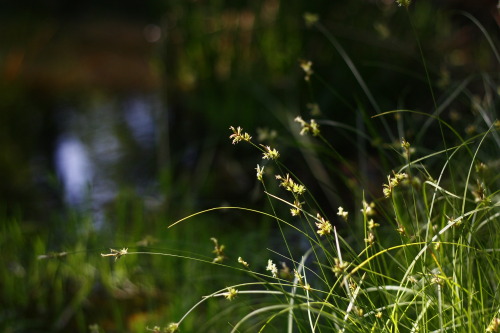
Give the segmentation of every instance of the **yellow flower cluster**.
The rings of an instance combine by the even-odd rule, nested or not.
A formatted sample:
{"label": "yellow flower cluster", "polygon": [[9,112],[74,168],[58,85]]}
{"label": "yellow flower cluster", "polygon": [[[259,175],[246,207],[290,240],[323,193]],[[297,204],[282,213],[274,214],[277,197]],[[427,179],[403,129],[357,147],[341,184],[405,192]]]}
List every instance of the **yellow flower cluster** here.
{"label": "yellow flower cluster", "polygon": [[211,240],[214,244],[214,250],[212,251],[216,256],[213,260],[214,263],[220,263],[226,259],[225,255],[224,254],[225,246],[223,245],[219,245],[218,241],[216,238],[212,237]]}
{"label": "yellow flower cluster", "polygon": [[300,62],[300,66],[305,73],[305,81],[309,82],[310,78],[314,72],[312,69],[313,62],[306,60],[301,60]]}
{"label": "yellow flower cluster", "polygon": [[261,168],[259,164],[257,164],[256,170],[257,172],[256,176],[258,180],[262,182],[263,181],[264,167],[263,165]]}
{"label": "yellow flower cluster", "polygon": [[292,179],[290,177],[288,173],[285,178],[279,175],[275,175],[276,179],[280,180],[281,182],[280,186],[284,187],[287,191],[289,191],[298,195],[301,195],[305,193],[306,189],[303,185],[297,183]]}
{"label": "yellow flower cluster", "polygon": [[500,318],[498,317],[494,317],[488,326],[486,330],[486,332],[498,332],[500,328]]}
{"label": "yellow flower cluster", "polygon": [[330,222],[326,220],[325,220],[318,212],[317,217],[318,222],[316,222],[316,226],[318,227],[317,233],[321,236],[325,235],[326,234],[330,234],[332,230],[332,226]]}
{"label": "yellow flower cluster", "polygon": [[239,125],[236,129],[232,126],[230,126],[230,128],[233,132],[233,133],[229,138],[233,140],[231,144],[235,144],[241,141],[245,141],[249,142],[252,138],[248,133],[242,133],[243,130]]}
{"label": "yellow flower cluster", "polygon": [[300,124],[301,126],[301,130],[300,135],[303,135],[307,133],[311,133],[313,136],[317,136],[321,133],[320,132],[319,126],[314,119],[311,119],[309,123],[308,123],[301,118],[303,117],[298,116],[293,120],[296,122]]}
{"label": "yellow flower cluster", "polygon": [[279,152],[275,149],[271,149],[271,147],[269,146],[260,145],[264,148],[263,159],[275,160],[279,158]]}
{"label": "yellow flower cluster", "polygon": [[274,278],[277,278],[278,274],[278,270],[276,266],[270,258],[268,261],[268,263],[266,269],[266,271],[270,271],[271,273]]}
{"label": "yellow flower cluster", "polygon": [[302,203],[304,203],[296,199],[294,202],[294,208],[291,209],[291,214],[292,216],[296,216],[300,215],[302,207]]}
{"label": "yellow flower cluster", "polygon": [[349,263],[345,261],[342,261],[338,258],[334,258],[335,264],[335,265],[332,269],[336,276],[337,276],[344,273],[349,265]]}
{"label": "yellow flower cluster", "polygon": [[348,217],[348,212],[344,210],[344,208],[340,206],[339,208],[338,206],[338,210],[337,215],[339,216],[346,221],[347,221]]}
{"label": "yellow flower cluster", "polygon": [[230,287],[228,287],[227,290],[228,290],[225,296],[226,299],[231,301],[232,300],[237,297],[238,291],[238,290],[234,288]]}
{"label": "yellow flower cluster", "polygon": [[400,184],[403,180],[408,178],[408,175],[405,173],[395,173],[393,177],[388,176],[388,184],[384,184],[383,187],[383,191],[385,198],[389,198],[392,194],[393,189]]}

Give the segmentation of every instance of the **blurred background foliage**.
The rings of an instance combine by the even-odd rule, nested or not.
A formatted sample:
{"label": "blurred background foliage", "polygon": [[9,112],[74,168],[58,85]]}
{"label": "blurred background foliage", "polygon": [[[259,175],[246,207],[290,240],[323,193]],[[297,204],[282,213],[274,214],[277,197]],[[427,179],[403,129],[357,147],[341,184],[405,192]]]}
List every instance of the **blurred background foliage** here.
{"label": "blurred background foliage", "polygon": [[[241,144],[236,150],[229,142],[229,126],[242,126],[265,144],[276,143],[289,166],[304,171],[307,167],[303,156],[292,153],[296,146],[288,121],[297,115],[337,121],[353,126],[381,111],[403,108],[432,113],[434,109],[408,13],[390,0],[354,1],[288,1],[273,0],[237,1],[97,1],[75,2],[50,0],[1,3],[0,16],[0,172],[1,256],[2,263],[0,327],[3,332],[81,331],[136,332],[176,320],[202,295],[245,278],[204,265],[171,257],[131,256],[114,263],[99,256],[110,247],[178,253],[205,253],[209,261],[213,247],[209,237],[215,236],[231,250],[231,261],[246,252],[249,262],[264,262],[273,239],[271,224],[260,217],[231,212],[213,213],[167,230],[169,223],[199,210],[223,204],[259,208],[266,207],[252,169],[260,158],[254,150]],[[500,22],[495,1],[421,0],[409,8],[438,98],[448,98],[465,79],[471,96],[485,92],[483,75],[498,76],[498,63],[482,31],[460,11],[472,14],[486,29],[497,46]],[[343,59],[322,32],[305,26],[304,13],[314,13],[351,58],[377,101],[376,108],[367,98]],[[204,310],[185,323],[184,330],[221,331],[208,318],[221,309],[209,303]],[[455,98],[442,116],[454,124],[474,124],[475,113]],[[339,136],[336,129],[325,127],[324,133],[355,168],[358,153],[345,136]],[[381,185],[391,166],[375,158],[371,193],[381,197]],[[353,196],[343,176],[332,176],[339,187],[334,197],[347,201]],[[299,63],[310,59],[318,79],[307,85]],[[377,119],[370,122],[384,142],[395,140]],[[410,141],[419,127],[418,119],[407,136]],[[423,139],[434,143],[437,137],[431,134]],[[345,172],[340,164],[331,170]]]}

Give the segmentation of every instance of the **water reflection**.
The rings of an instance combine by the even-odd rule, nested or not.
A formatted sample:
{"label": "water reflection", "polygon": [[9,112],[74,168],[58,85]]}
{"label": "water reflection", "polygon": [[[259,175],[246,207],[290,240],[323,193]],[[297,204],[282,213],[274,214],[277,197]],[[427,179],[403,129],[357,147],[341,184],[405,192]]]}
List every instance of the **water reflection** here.
{"label": "water reflection", "polygon": [[154,179],[155,158],[156,150],[155,134],[157,130],[154,116],[161,106],[160,98],[156,96],[134,96],[113,100],[101,100],[85,110],[66,109],[60,114],[59,119],[62,134],[57,141],[55,155],[55,163],[58,176],[63,185],[65,203],[71,207],[82,210],[91,209],[98,225],[102,225],[103,210],[106,205],[114,200],[122,186],[134,189],[138,193],[150,192],[155,186]]}
{"label": "water reflection", "polygon": [[76,137],[72,135],[63,135],[58,141],[56,145],[55,162],[58,176],[63,185],[64,195],[64,199],[66,203],[72,206],[78,206],[82,204],[88,187],[92,180],[93,168],[86,148],[82,142]]}
{"label": "water reflection", "polygon": [[151,148],[154,144],[154,137],[155,131],[153,117],[153,113],[151,109],[152,106],[150,102],[144,98],[133,98],[126,104],[124,116],[125,120],[137,143],[143,148]]}

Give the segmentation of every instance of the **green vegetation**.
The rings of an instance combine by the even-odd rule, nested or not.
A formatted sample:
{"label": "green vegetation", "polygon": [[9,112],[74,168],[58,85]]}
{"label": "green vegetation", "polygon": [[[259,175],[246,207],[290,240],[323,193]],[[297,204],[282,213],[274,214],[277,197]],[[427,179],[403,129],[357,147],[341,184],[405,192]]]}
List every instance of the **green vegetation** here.
{"label": "green vegetation", "polygon": [[[393,170],[382,187],[383,196],[364,191],[370,181],[367,176],[348,164],[319,128],[340,127],[339,123],[294,118],[300,126],[300,135],[311,135],[314,139],[297,139],[297,144],[326,169],[334,162],[346,164],[351,178],[351,197],[362,198],[351,215],[339,205],[335,225],[324,217],[326,209],[296,174],[294,168],[280,161],[280,153],[276,148],[257,142],[240,127],[230,127],[232,143],[247,142],[262,153],[264,166],[256,165],[257,178],[269,200],[270,212],[249,210],[246,214],[257,213],[275,221],[277,233],[281,233],[282,251],[270,249],[265,270],[266,258],[254,263],[241,256],[227,264],[237,270],[246,270],[256,281],[231,285],[204,297],[179,320],[164,328],[164,332],[174,332],[181,328],[185,318],[193,314],[201,304],[223,297],[232,302],[242,298],[251,303],[246,314],[229,322],[232,332],[248,331],[353,332],[440,332],[444,331],[495,332],[500,329],[498,249],[500,239],[497,234],[500,211],[498,186],[500,179],[492,170],[498,167],[499,125],[494,107],[498,101],[498,88],[488,76],[482,78],[486,95],[495,96],[495,101],[484,96],[460,100],[476,110],[478,121],[472,128],[456,129],[442,118],[441,112],[461,95],[455,91],[445,93],[437,101],[424,54],[419,45],[423,69],[435,111],[430,113],[401,109],[377,113],[375,117],[365,117],[366,122],[382,119],[390,137],[403,137],[399,143],[391,142],[385,145],[359,126],[352,131],[357,143],[356,151],[365,153],[369,144],[392,165]],[[318,22],[315,16],[308,14],[305,22],[318,28],[340,54],[375,110],[380,110],[362,76],[337,40]],[[315,77],[312,61],[303,61],[301,65],[308,83]],[[430,148],[423,138],[431,128],[438,133],[432,136],[441,143]],[[297,244],[291,239],[303,239],[307,244],[302,252],[297,252]],[[170,225],[174,227],[199,214],[213,212],[214,208],[188,217]],[[216,264],[222,261],[222,248],[216,243]],[[368,164],[369,155],[360,154],[358,165]],[[277,182],[282,189],[269,191],[269,184]],[[391,131],[390,120],[397,124],[397,131]],[[327,149],[316,149],[317,140]],[[410,134],[415,141],[410,143],[405,137]],[[409,2],[400,2],[404,7],[409,8]],[[414,127],[415,123],[422,124],[418,131]],[[230,207],[237,210],[248,211],[239,207]],[[483,101],[480,107],[473,101]],[[280,270],[275,262],[282,262]],[[222,316],[215,320],[226,321]]]}
{"label": "green vegetation", "polygon": [[[69,331],[88,332],[500,332],[500,185],[500,124],[497,110],[500,100],[498,74],[493,69],[500,64],[495,38],[469,13],[456,13],[482,31],[481,68],[471,68],[472,74],[465,74],[466,55],[447,55],[439,67],[422,44],[422,30],[431,34],[425,15],[431,12],[424,1],[418,15],[413,13],[410,1],[398,1],[405,16],[415,58],[407,66],[393,54],[362,67],[371,72],[369,80],[352,54],[315,13],[304,14],[306,32],[315,44],[322,39],[329,50],[294,63],[290,58],[301,45],[295,44],[279,58],[265,52],[258,56],[243,51],[218,60],[218,75],[224,77],[234,61],[244,68],[237,73],[247,73],[249,60],[262,55],[270,75],[294,66],[300,71],[305,112],[296,112],[256,88],[261,103],[277,117],[268,126],[280,130],[247,130],[253,119],[242,118],[243,125],[218,122],[213,128],[229,128],[227,145],[246,154],[239,165],[248,170],[234,174],[255,174],[253,191],[244,194],[249,205],[196,205],[191,198],[169,201],[169,206],[151,210],[146,199],[123,187],[114,205],[106,209],[114,224],[97,230],[88,213],[68,212],[64,216],[50,215],[45,229],[21,214],[4,214],[0,239],[0,259],[6,265],[0,276],[0,330],[7,332]],[[175,187],[192,186],[208,191],[236,185],[233,178],[191,178],[187,172],[176,178],[170,170],[162,170],[158,180],[166,198],[176,197]],[[179,84],[186,90],[195,89],[188,59],[178,65]],[[331,83],[328,60],[333,53],[343,68],[338,70],[338,80],[347,82],[339,87]],[[186,50],[194,60],[208,56],[193,41]],[[270,49],[282,39],[268,34],[260,42]],[[238,120],[229,114],[238,101],[230,99],[221,118]],[[384,37],[391,22],[379,23],[376,27]],[[443,28],[450,22],[441,17],[435,28]],[[209,173],[207,165],[196,168],[198,173]],[[412,77],[408,85],[392,80]],[[452,66],[453,61],[463,61],[459,70]],[[211,75],[206,67],[199,75]],[[334,105],[339,111],[326,111]],[[250,109],[254,101],[243,105]]]}

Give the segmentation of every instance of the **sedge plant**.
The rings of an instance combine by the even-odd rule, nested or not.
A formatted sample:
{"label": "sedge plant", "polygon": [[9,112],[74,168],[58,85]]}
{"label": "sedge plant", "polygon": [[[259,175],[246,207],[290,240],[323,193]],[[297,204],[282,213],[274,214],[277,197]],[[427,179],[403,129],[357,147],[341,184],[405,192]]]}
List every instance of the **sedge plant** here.
{"label": "sedge plant", "polygon": [[[323,132],[324,128],[341,128],[350,131],[362,141],[373,142],[380,157],[390,161],[385,180],[378,185],[378,191],[368,191],[368,179],[352,165],[348,170],[356,185],[349,197],[356,198],[357,202],[334,207],[324,207],[312,192],[319,187],[301,180],[294,168],[285,163],[278,147],[259,142],[241,127],[230,126],[232,144],[250,144],[260,155],[256,162],[255,177],[268,201],[269,211],[261,211],[243,207],[216,207],[198,212],[171,224],[170,229],[199,215],[221,210],[238,210],[250,215],[259,215],[274,225],[281,242],[279,250],[268,248],[269,256],[257,262],[248,261],[243,253],[233,253],[215,238],[210,239],[214,244],[213,259],[184,257],[249,275],[253,281],[230,285],[202,297],[181,317],[162,327],[156,326],[147,329],[154,332],[180,332],[185,318],[195,315],[200,306],[216,299],[224,299],[231,304],[243,302],[245,314],[228,320],[229,332],[500,332],[500,237],[498,233],[500,220],[499,168],[500,164],[500,123],[496,115],[498,103],[498,86],[493,77],[483,76],[484,95],[478,97],[467,89],[467,84],[478,78],[469,78],[441,98],[437,98],[419,41],[419,49],[434,111],[429,113],[411,109],[381,110],[356,66],[337,40],[320,24],[316,15],[306,14],[306,25],[317,27],[341,55],[357,81],[376,115],[364,118],[366,122],[380,121],[393,141],[384,144],[376,133],[326,120],[308,119],[297,115],[290,129],[298,135],[297,143],[304,149],[315,149],[311,142],[324,147],[327,158],[322,159],[318,152],[311,152],[326,164],[347,161]],[[444,120],[440,114],[459,98],[475,110],[474,130],[462,130]],[[307,84],[318,76],[311,61],[301,61]],[[423,124],[413,141],[404,137],[416,119]],[[102,255],[116,259],[136,253],[125,248]],[[431,147],[423,145],[430,129],[436,130],[435,139],[441,144]],[[410,1],[397,1],[409,12]],[[392,133],[390,123],[395,118],[397,133]],[[210,321],[225,320],[221,314]]]}

